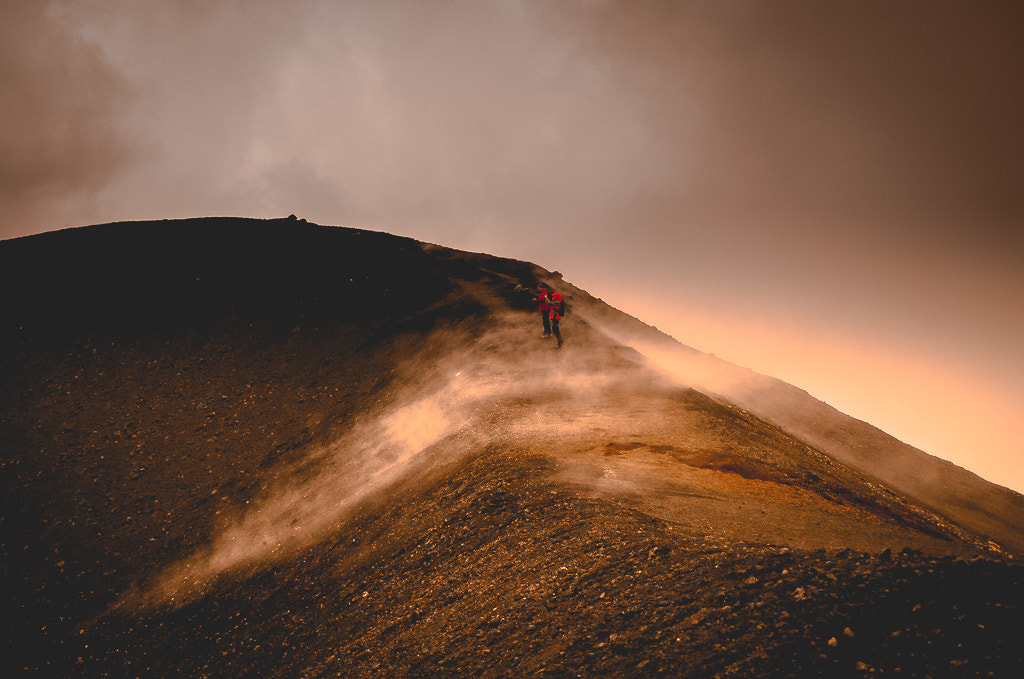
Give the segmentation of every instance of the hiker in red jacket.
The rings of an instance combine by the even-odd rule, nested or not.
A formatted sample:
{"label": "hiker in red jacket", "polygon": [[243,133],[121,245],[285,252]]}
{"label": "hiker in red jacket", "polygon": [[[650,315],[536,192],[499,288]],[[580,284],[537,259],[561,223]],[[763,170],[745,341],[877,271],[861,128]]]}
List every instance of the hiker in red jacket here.
{"label": "hiker in red jacket", "polygon": [[539,303],[539,308],[542,318],[543,330],[542,338],[546,338],[550,337],[552,332],[551,328],[550,317],[551,302],[550,297],[551,292],[549,287],[543,284],[539,286],[538,295],[533,301]]}
{"label": "hiker in red jacket", "polygon": [[550,323],[551,331],[557,341],[557,348],[561,347],[563,342],[559,327],[559,323],[564,312],[564,308],[561,293],[557,292],[552,292],[549,297],[550,317]]}

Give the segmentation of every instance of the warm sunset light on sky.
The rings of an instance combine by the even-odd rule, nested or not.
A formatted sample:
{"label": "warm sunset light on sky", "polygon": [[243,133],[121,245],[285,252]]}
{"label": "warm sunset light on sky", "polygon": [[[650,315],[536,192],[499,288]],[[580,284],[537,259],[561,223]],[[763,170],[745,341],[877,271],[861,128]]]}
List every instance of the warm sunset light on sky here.
{"label": "warm sunset light on sky", "polygon": [[11,0],[0,7],[0,238],[102,222],[199,216],[301,217],[317,223],[372,228],[467,250],[530,260],[700,350],[795,384],[839,409],[999,484],[1024,489],[1024,2],[918,0],[474,1]]}

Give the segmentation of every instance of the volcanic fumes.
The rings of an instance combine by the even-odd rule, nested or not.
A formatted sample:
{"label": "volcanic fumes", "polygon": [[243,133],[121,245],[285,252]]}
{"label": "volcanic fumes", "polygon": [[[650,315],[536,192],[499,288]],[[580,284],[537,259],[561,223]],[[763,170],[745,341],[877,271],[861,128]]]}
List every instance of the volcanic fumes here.
{"label": "volcanic fumes", "polygon": [[[909,676],[998,676],[1021,669],[1022,607],[1020,496],[946,467],[874,430],[863,429],[798,390],[690,350],[535,265],[430,245],[374,232],[316,226],[296,220],[202,219],[89,227],[0,243],[0,274],[5,289],[18,291],[0,323],[0,427],[4,472],[3,560],[9,669],[49,676],[708,676],[859,676],[872,670]],[[544,281],[571,299],[562,349],[543,339],[531,292]],[[901,477],[872,470],[872,458],[899,453]],[[904,476],[938,479],[946,490],[907,485]]]}
{"label": "volcanic fumes", "polygon": [[[380,406],[350,418],[347,430],[335,441],[310,447],[301,458],[273,471],[274,482],[231,518],[222,521],[211,543],[181,562],[168,568],[142,597],[150,606],[182,601],[204,591],[215,577],[238,571],[248,572],[309,546],[337,528],[361,502],[394,486],[398,481],[424,469],[457,465],[483,446],[499,442],[524,444],[529,440],[558,441],[574,430],[571,412],[582,404],[592,404],[617,377],[613,371],[594,375],[592,366],[581,366],[569,358],[530,341],[534,333],[527,332],[519,316],[491,317],[479,338],[450,331],[433,332],[396,382],[403,385]],[[532,403],[539,396],[558,406],[556,411]],[[529,371],[520,367],[523,360],[530,362]]]}

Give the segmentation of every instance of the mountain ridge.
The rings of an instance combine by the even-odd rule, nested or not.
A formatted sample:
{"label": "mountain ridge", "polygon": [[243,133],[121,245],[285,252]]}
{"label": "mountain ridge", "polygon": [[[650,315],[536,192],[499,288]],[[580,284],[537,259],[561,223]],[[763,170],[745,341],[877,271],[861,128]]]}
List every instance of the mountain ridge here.
{"label": "mountain ridge", "polygon": [[[621,314],[538,266],[362,230],[278,220],[217,219],[98,226],[0,245],[5,288],[21,290],[2,326],[0,430],[5,466],[4,579],[21,586],[10,602],[7,639],[28,640],[26,666],[69,676],[138,673],[148,665],[164,674],[260,676],[573,674],[588,670],[642,676],[659,668],[685,676],[832,674],[862,665],[948,668],[963,659],[953,645],[936,661],[899,637],[938,641],[935,623],[967,642],[976,668],[1020,666],[1019,643],[1004,623],[1020,610],[1021,568],[989,548],[980,534],[943,517],[719,393],[704,394],[653,368],[650,357],[612,335],[636,329],[602,316]],[[529,291],[544,280],[571,296],[562,351],[544,343]],[[846,636],[829,621],[844,620],[858,636]],[[913,605],[923,602],[932,613],[916,620]],[[779,625],[783,613],[801,624]],[[978,624],[1000,632],[980,636]]]}

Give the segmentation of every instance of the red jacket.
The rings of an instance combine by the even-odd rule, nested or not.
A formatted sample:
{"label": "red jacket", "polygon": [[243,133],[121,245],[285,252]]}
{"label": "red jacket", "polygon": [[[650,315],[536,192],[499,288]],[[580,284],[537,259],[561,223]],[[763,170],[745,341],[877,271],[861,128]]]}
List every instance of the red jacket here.
{"label": "red jacket", "polygon": [[540,292],[540,295],[533,300],[539,302],[539,311],[548,311],[551,307],[551,302],[549,296],[549,291],[545,289]]}
{"label": "red jacket", "polygon": [[559,313],[562,298],[561,293],[555,292],[551,295],[549,304],[550,312],[550,318],[553,320],[559,320],[563,317]]}

